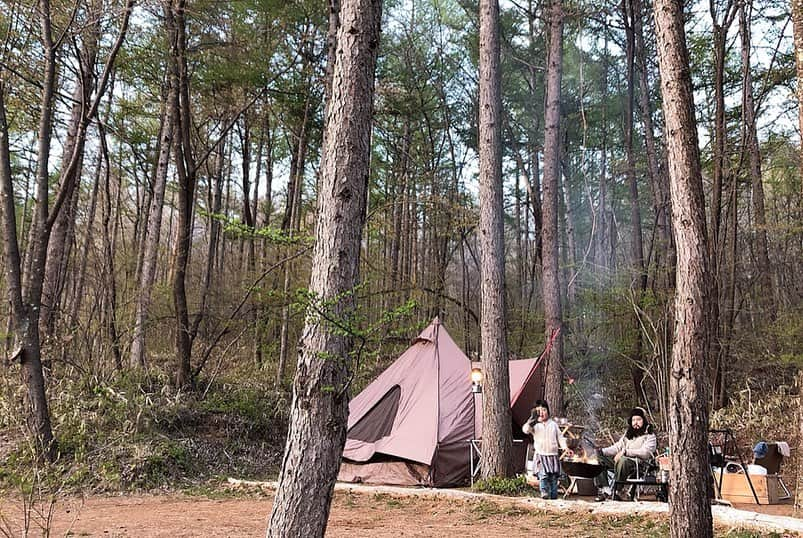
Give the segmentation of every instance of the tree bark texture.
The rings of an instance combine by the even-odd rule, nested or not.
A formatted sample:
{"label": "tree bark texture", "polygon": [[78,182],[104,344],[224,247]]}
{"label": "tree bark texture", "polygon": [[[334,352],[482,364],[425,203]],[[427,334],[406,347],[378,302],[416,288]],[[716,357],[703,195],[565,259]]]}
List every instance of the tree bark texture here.
{"label": "tree bark texture", "polygon": [[561,87],[562,67],[563,21],[564,15],[561,0],[552,0],[550,8],[549,45],[546,78],[543,191],[542,213],[543,219],[543,294],[545,317],[545,342],[551,342],[556,331],[559,331],[549,349],[545,389],[545,397],[554,416],[563,416],[563,399],[562,370],[563,348],[561,291],[559,269],[559,236],[558,223],[559,201],[560,147]]}
{"label": "tree bark texture", "polygon": [[803,509],[803,459],[798,455],[803,454],[803,368],[798,373],[797,377],[798,393],[798,437],[797,451],[798,457],[798,464],[796,486],[795,509],[799,510]]}
{"label": "tree bark texture", "polygon": [[[791,12],[793,27],[794,50],[797,82],[796,88],[798,104],[798,123],[799,132],[803,134],[803,0],[791,0]],[[799,415],[798,448],[798,455],[803,454],[803,407],[803,369],[798,374]],[[803,508],[803,459],[798,456],[800,460],[797,479],[796,507],[799,509]],[[799,178],[801,186],[801,198],[803,198],[803,142],[799,146]]]}
{"label": "tree bark texture", "polygon": [[370,140],[373,109],[374,77],[379,40],[382,3],[378,0],[344,0],[341,5],[336,57],[334,61],[331,100],[327,107],[326,130],[321,166],[321,182],[310,285],[313,301],[324,301],[317,307],[313,304],[308,310],[295,377],[289,430],[277,492],[269,522],[267,537],[322,537],[325,532],[335,482],[345,441],[348,410],[348,378],[354,366],[352,340],[338,325],[349,320],[354,308],[353,291],[359,277],[359,257],[366,206],[370,156]]}
{"label": "tree bark texture", "polygon": [[708,269],[704,199],[688,52],[686,46],[682,3],[677,0],[658,0],[654,7],[662,93],[666,122],[668,157],[674,228],[677,248],[677,285],[675,301],[675,330],[670,371],[670,442],[672,473],[670,485],[670,530],[672,538],[713,537],[712,515],[708,499],[708,476],[710,472],[707,453],[708,439],[709,374],[706,356],[709,334],[709,326],[706,316],[710,314],[709,306]]}
{"label": "tree bark texture", "polygon": [[505,290],[505,268],[502,167],[501,162],[501,89],[499,19],[499,5],[497,0],[480,0],[479,8],[480,28],[479,55],[479,200],[480,210],[478,234],[481,264],[481,361],[484,374],[483,413],[483,440],[481,470],[481,477],[508,476],[511,457],[512,438],[510,424],[510,397],[506,331]]}
{"label": "tree bark texture", "polygon": [[[797,81],[796,90],[798,102],[798,128],[800,133],[803,133],[803,0],[792,0],[791,5],[791,13],[793,25],[793,33],[795,61]],[[803,189],[803,143],[800,146],[800,160],[801,184]],[[801,194],[803,197],[803,190],[801,190]]]}

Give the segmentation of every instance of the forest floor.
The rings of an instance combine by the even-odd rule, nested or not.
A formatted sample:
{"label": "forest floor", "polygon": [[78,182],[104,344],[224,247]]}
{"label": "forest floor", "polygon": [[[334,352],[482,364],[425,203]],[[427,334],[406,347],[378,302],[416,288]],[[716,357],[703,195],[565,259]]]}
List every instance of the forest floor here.
{"label": "forest floor", "polygon": [[[583,497],[551,502],[533,498],[507,498],[459,490],[436,490],[359,486],[338,484],[327,531],[327,537],[369,536],[378,538],[455,536],[468,537],[504,536],[510,538],[538,535],[547,537],[572,536],[577,538],[603,536],[660,537],[668,535],[666,504],[653,502],[616,502],[594,503]],[[54,536],[155,537],[233,537],[264,536],[273,497],[272,490],[248,482],[192,495],[180,494],[62,497],[51,503],[35,503],[27,508],[21,499],[0,498],[0,536],[46,535]],[[740,537],[769,536],[803,536],[803,519],[793,518],[791,504],[759,507],[760,512],[721,507],[714,507],[718,536]],[[28,516],[28,533],[23,527]]]}

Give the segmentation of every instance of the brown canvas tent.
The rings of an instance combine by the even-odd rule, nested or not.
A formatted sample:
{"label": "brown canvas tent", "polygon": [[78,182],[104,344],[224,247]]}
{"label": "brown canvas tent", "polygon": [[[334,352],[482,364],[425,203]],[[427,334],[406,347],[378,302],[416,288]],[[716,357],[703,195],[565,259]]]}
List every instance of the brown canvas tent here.
{"label": "brown canvas tent", "polygon": [[[436,318],[414,341],[412,345],[373,382],[350,402],[347,439],[338,480],[342,481],[406,485],[449,486],[467,482],[470,468],[468,440],[480,438],[481,416],[480,395],[472,394],[470,379],[471,362],[459,348]],[[542,396],[543,377],[538,358],[510,361],[511,404],[514,434],[521,435],[520,427],[529,416],[531,403]]]}

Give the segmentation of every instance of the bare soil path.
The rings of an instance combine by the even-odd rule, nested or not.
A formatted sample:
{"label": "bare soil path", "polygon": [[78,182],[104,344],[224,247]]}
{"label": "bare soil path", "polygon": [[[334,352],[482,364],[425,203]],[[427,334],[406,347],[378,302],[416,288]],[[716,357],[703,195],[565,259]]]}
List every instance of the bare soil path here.
{"label": "bare soil path", "polygon": [[[537,535],[549,538],[571,536],[579,538],[600,536],[661,537],[668,535],[666,504],[650,502],[628,503],[594,503],[581,500],[554,501],[488,496],[460,490],[436,490],[338,485],[327,532],[327,537],[437,537],[441,536],[527,538]],[[273,497],[272,491],[241,483],[235,490],[224,491],[222,498],[179,495],[94,496],[83,499],[75,497],[59,498],[52,506],[52,516],[47,523],[48,503],[38,503],[30,511],[29,536],[42,536],[42,528],[49,529],[51,536],[140,537],[256,537],[264,535]],[[748,536],[803,536],[792,529],[782,530],[784,525],[737,515],[743,511],[715,507],[719,535],[723,536],[735,528],[749,525],[760,530]],[[0,536],[24,536],[24,505],[19,499],[0,499]],[[803,520],[776,516],[760,515],[787,523],[797,521],[803,531]]]}

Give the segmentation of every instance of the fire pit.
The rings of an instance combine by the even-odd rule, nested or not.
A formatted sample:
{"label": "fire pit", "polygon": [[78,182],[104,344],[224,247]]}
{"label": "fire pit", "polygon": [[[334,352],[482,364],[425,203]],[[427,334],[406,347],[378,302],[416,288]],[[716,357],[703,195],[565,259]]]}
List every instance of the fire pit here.
{"label": "fire pit", "polygon": [[570,476],[582,478],[593,478],[599,474],[604,470],[604,466],[595,462],[596,460],[585,461],[576,459],[564,459],[562,462],[563,469],[566,474]]}

